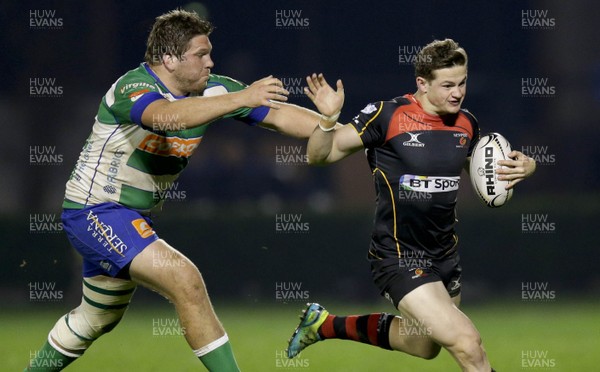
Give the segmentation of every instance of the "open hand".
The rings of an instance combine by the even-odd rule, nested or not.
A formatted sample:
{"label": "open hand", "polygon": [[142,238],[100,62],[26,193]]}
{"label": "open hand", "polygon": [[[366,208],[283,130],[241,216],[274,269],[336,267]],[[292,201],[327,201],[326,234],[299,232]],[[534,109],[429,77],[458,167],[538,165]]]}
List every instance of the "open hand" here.
{"label": "open hand", "polygon": [[341,111],[344,101],[344,88],[341,80],[337,80],[337,88],[336,92],[326,81],[322,73],[318,74],[314,73],[306,78],[308,86],[304,88],[305,93],[315,105],[321,114],[328,116],[333,116]]}

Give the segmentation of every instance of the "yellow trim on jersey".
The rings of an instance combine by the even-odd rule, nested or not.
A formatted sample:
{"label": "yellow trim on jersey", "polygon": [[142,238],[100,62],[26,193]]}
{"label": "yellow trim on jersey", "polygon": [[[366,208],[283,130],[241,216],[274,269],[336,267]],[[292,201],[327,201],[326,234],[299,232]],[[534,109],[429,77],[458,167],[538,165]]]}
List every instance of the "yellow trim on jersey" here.
{"label": "yellow trim on jersey", "polygon": [[372,171],[374,176],[376,172],[379,172],[383,177],[390,192],[391,197],[391,201],[393,209],[393,219],[394,231],[393,233],[399,259],[401,256],[401,251],[399,242],[397,236],[397,229],[396,210],[396,206],[393,189],[392,188],[384,172],[379,169],[380,168],[376,168]]}
{"label": "yellow trim on jersey", "polygon": [[380,113],[383,107],[383,101],[380,101],[380,106],[377,113],[367,122],[359,133],[359,136],[361,136],[365,133],[364,132],[372,121],[377,118],[377,117]]}

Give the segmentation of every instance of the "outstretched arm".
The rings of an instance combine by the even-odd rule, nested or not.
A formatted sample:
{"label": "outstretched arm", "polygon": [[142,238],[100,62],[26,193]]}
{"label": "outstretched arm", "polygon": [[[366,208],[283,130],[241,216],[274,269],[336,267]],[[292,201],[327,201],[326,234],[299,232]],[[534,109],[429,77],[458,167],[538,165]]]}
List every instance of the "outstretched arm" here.
{"label": "outstretched arm", "polygon": [[[270,110],[260,126],[277,131],[283,134],[299,138],[309,138],[320,121],[324,125],[328,117],[330,125],[335,124],[343,103],[344,97],[343,88],[340,81],[338,81],[338,92],[333,91],[327,84],[328,90],[324,88],[317,92],[311,78],[306,78],[313,91],[318,94],[318,97],[312,96],[311,98],[309,88],[304,88],[307,94],[315,104],[322,115],[305,108],[290,104],[279,104],[280,108],[277,110]],[[316,84],[319,79],[325,80],[322,75],[313,74]]]}
{"label": "outstretched arm", "polygon": [[499,180],[508,180],[509,182],[506,188],[507,189],[513,188],[517,183],[532,175],[536,169],[536,164],[535,160],[518,151],[514,150],[507,155],[513,160],[502,160],[498,161],[498,164],[505,167],[497,170]]}
{"label": "outstretched arm", "polygon": [[318,124],[309,139],[307,149],[309,164],[318,165],[323,165],[338,161],[359,150],[363,145],[358,133],[352,125],[342,125],[337,122],[344,100],[344,92],[341,80],[337,80],[337,90],[335,91],[329,85],[322,74],[313,74],[307,78],[308,88],[305,88],[305,92],[318,109],[321,114]]}
{"label": "outstretched arm", "polygon": [[305,139],[310,136],[317,124],[320,116],[318,113],[302,107],[293,104],[279,103],[279,109],[275,110],[270,110],[266,116],[260,124],[261,127],[276,131],[282,134],[298,138]]}
{"label": "outstretched arm", "polygon": [[148,104],[143,113],[141,119],[144,125],[152,128],[155,124],[155,118],[169,118],[170,122],[161,123],[175,130],[186,129],[206,124],[242,107],[257,107],[263,105],[271,108],[270,112],[281,108],[281,103],[287,100],[288,91],[284,89],[281,80],[269,76],[255,82],[247,88],[239,91],[216,96],[206,97],[202,96],[185,98],[171,102],[165,99],[160,99]]}

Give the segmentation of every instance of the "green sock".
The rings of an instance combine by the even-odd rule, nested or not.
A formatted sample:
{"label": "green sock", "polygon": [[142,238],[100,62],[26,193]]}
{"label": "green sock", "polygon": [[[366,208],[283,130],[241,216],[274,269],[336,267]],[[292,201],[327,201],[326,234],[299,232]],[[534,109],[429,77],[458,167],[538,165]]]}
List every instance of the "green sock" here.
{"label": "green sock", "polygon": [[223,344],[215,349],[199,357],[200,360],[209,371],[214,372],[238,372],[240,371],[233,354],[232,348],[228,340]]}
{"label": "green sock", "polygon": [[33,355],[31,355],[29,366],[23,371],[30,371],[47,372],[60,371],[76,359],[76,358],[67,356],[62,354],[55,349],[46,341],[42,348]]}

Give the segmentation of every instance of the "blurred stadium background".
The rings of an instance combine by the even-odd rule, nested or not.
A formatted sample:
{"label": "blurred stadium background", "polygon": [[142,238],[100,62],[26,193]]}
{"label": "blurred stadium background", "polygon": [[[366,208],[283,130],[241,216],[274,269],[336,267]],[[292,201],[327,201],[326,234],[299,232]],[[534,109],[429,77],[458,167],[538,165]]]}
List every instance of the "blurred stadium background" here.
{"label": "blurred stadium background", "polygon": [[[39,346],[57,316],[76,305],[80,296],[80,260],[69,246],[58,222],[64,186],[89,131],[101,97],[118,77],[142,62],[147,33],[156,16],[179,5],[206,15],[217,27],[211,38],[216,72],[248,83],[270,74],[282,78],[292,93],[290,102],[313,108],[301,92],[304,75],[321,71],[331,80],[343,78],[347,100],[340,121],[347,122],[369,102],[414,92],[410,52],[434,39],[452,37],[470,53],[468,93],[464,106],[477,115],[483,132],[496,131],[505,135],[515,148],[539,159],[536,176],[519,185],[509,205],[495,211],[478,203],[466,179],[460,195],[458,212],[464,277],[463,302],[495,330],[505,310],[511,314],[559,311],[572,321],[579,308],[598,309],[600,245],[596,236],[600,215],[599,172],[600,56],[596,20],[600,5],[590,1],[507,1],[499,2],[383,1],[368,3],[353,1],[207,1],[200,3],[89,1],[13,2],[0,5],[4,74],[0,92],[0,114],[4,134],[0,162],[0,209],[3,267],[0,273],[0,316],[4,321],[41,323],[37,343],[3,351],[26,362],[29,352]],[[214,124],[154,223],[159,235],[190,257],[201,269],[213,298],[229,316],[234,309],[265,308],[278,319],[299,310],[305,301],[340,304],[343,309],[393,311],[372,286],[366,256],[372,219],[374,194],[367,164],[361,153],[328,168],[311,168],[293,155],[305,152],[305,143],[231,121]],[[540,317],[531,316],[532,342],[517,348],[497,365],[518,366],[525,359],[545,359],[528,351],[546,351],[556,362],[553,370],[583,370],[568,363],[579,357],[571,339],[587,346],[599,342],[598,316],[589,311],[593,333],[584,323],[553,330],[539,328]],[[161,297],[140,289],[135,302],[139,308],[165,305]],[[497,346],[512,342],[511,333],[496,336],[494,331],[484,337]],[[270,349],[267,371],[287,368],[276,364],[278,346]],[[34,93],[41,84],[57,94],[46,96]],[[304,370],[326,371],[314,360]],[[50,161],[33,161],[31,155],[49,155]],[[284,341],[297,320],[291,316]],[[240,321],[231,315],[231,334]],[[295,230],[277,222],[298,222]],[[519,329],[528,329],[528,320],[522,320]]]}

